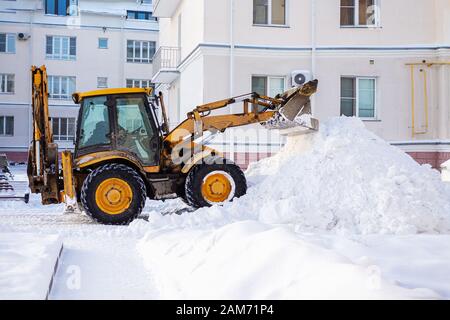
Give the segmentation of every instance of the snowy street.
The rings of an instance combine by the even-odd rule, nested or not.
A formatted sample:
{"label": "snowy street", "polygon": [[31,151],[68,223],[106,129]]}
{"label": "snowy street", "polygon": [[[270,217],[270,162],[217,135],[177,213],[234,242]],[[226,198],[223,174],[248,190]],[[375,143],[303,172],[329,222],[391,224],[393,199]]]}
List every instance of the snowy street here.
{"label": "snowy street", "polygon": [[[357,299],[450,299],[450,242],[448,185],[440,181],[439,174],[427,166],[420,166],[409,157],[367,131],[358,121],[350,119],[336,119],[323,126],[320,134],[302,142],[311,147],[305,152],[288,146],[276,156],[253,165],[246,173],[250,186],[247,195],[224,206],[192,210],[178,199],[165,202],[147,201],[143,215],[128,226],[106,226],[94,223],[86,216],[79,214],[64,214],[62,205],[41,207],[38,196],[32,194],[30,203],[14,202],[0,202],[0,233],[11,237],[32,234],[37,240],[57,234],[64,247],[49,299]],[[0,243],[1,259],[10,259],[0,266],[0,299],[23,297],[23,289],[16,286],[22,268],[11,269],[17,256],[12,249]],[[281,180],[279,171],[291,161],[295,161],[296,171]],[[25,179],[24,167],[13,167],[17,179]],[[366,156],[372,159],[370,166],[364,166]],[[350,165],[354,169],[341,178]],[[346,193],[349,187],[355,190],[350,194]],[[270,169],[262,174],[264,165]],[[41,272],[37,266],[34,272]]]}
{"label": "snowy street", "polygon": [[[136,246],[138,238],[128,227],[102,226],[94,223],[87,217],[79,215],[63,215],[61,205],[54,208],[44,207],[28,212],[15,209],[13,213],[2,210],[0,232],[17,233],[20,237],[21,233],[30,233],[44,236],[50,234],[58,234],[63,242],[64,248],[49,299],[152,299],[158,296],[150,273],[143,266],[142,259],[137,255]],[[8,282],[14,279],[1,279],[0,298],[14,298],[14,288],[8,288]],[[33,195],[31,202],[39,206],[39,199]],[[27,206],[21,203],[13,203],[18,207]]]}
{"label": "snowy street", "polygon": [[[147,299],[170,298],[386,298],[450,298],[450,235],[419,235],[397,236],[382,235],[345,237],[327,234],[295,233],[286,226],[279,228],[252,222],[238,222],[229,226],[230,231],[186,230],[168,227],[153,227],[142,218],[129,226],[105,226],[94,224],[87,217],[61,214],[62,207],[42,208],[28,214],[20,209],[9,212],[2,210],[0,221],[0,232],[37,234],[41,236],[58,234],[64,242],[64,249],[49,299]],[[0,275],[0,295],[1,299],[14,297],[14,289],[9,286],[8,280]],[[274,249],[261,261],[255,262],[253,256],[247,257],[242,253],[265,254],[270,246]],[[296,242],[284,253],[283,243],[273,245],[278,241],[282,241],[286,236],[289,243]],[[298,288],[296,281],[301,281],[302,290],[290,293],[288,287]],[[283,263],[278,259],[284,259],[295,252],[298,258],[290,258]],[[205,279],[194,287],[189,286],[189,282],[198,280]],[[426,288],[431,290],[404,290],[399,288]],[[37,206],[38,199],[34,196],[31,201]],[[390,283],[380,287],[381,279]],[[247,250],[238,249],[242,244],[246,244]],[[280,287],[278,292],[273,286],[276,282]],[[19,209],[26,205],[17,203]],[[150,248],[148,255],[142,251]]]}

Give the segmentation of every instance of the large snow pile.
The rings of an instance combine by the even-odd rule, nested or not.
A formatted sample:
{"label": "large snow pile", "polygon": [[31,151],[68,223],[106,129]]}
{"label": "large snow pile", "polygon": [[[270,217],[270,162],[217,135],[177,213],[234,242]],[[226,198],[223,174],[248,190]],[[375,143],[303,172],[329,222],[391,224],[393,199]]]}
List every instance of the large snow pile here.
{"label": "large snow pile", "polygon": [[450,233],[450,188],[440,180],[439,172],[428,166],[420,166],[409,156],[397,148],[392,146],[369,131],[359,119],[342,117],[332,119],[322,124],[319,132],[309,135],[290,137],[284,149],[273,157],[265,159],[250,167],[247,173],[250,187],[246,195],[224,206],[202,209],[181,216],[159,217],[151,216],[155,223],[183,226],[202,225],[223,225],[230,222],[250,219],[273,224],[292,224],[300,231],[324,230],[342,233],[361,234],[383,233],[391,234],[438,233]]}
{"label": "large snow pile", "polygon": [[[207,230],[200,228],[192,228],[169,230],[152,230],[138,243],[138,250],[143,257],[145,265],[155,274],[155,281],[162,299],[347,299],[384,299],[439,298],[438,294],[431,290],[402,288],[394,282],[386,280],[378,267],[369,263],[355,263],[342,255],[303,240],[285,226],[275,227],[255,221],[243,221],[230,224],[214,230]],[[142,221],[135,221],[132,225],[146,224]]]}
{"label": "large snow pile", "polygon": [[[250,168],[248,174],[263,180],[253,188],[249,198],[235,203],[241,207],[248,206],[245,211],[260,208],[258,215],[260,220],[273,223],[294,223],[301,228],[335,229],[355,233],[433,233],[450,231],[450,191],[447,185],[442,182],[438,171],[418,164],[409,156],[397,148],[392,146],[366,129],[361,120],[354,118],[335,118],[325,123],[318,134],[304,137],[299,136],[290,138],[284,150],[274,157],[262,161]],[[310,150],[303,154],[302,150],[308,149],[304,144],[310,144]],[[265,178],[260,177],[267,174]]]}

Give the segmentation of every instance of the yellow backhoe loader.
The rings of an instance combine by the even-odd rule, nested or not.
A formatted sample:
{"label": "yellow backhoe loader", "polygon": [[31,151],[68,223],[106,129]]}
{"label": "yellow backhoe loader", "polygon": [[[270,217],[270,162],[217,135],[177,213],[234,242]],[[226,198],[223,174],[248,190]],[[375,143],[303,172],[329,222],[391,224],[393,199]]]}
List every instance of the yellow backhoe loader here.
{"label": "yellow backhoe loader", "polygon": [[[199,106],[187,114],[187,118],[173,130],[169,129],[162,93],[153,96],[152,89],[125,88],[121,89],[107,89],[73,94],[74,103],[80,105],[74,154],[67,150],[60,153],[54,141],[49,120],[47,72],[45,66],[39,67],[32,66],[32,87],[33,139],[29,150],[27,171],[31,192],[41,194],[43,205],[65,202],[67,207],[74,208],[78,206],[94,219],[102,224],[128,224],[141,213],[147,197],[151,199],[163,199],[180,197],[192,207],[201,207],[224,203],[245,194],[247,189],[246,178],[238,166],[224,158],[221,153],[201,143],[204,133],[208,131],[212,133],[222,132],[229,128],[260,122],[270,129],[313,131],[318,129],[318,120],[311,118],[310,96],[317,90],[317,80],[273,98],[252,93]],[[211,116],[211,112],[239,102],[244,105],[241,113]],[[157,110],[161,110],[161,121],[157,115]]]}

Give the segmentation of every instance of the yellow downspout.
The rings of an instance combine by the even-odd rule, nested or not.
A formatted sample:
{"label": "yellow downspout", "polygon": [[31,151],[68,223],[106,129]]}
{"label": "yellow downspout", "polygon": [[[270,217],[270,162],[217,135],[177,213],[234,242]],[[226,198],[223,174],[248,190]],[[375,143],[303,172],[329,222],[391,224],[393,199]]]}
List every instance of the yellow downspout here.
{"label": "yellow downspout", "polygon": [[412,97],[411,95],[412,101],[412,111],[411,109],[412,117],[412,135],[414,138],[415,134],[415,91],[414,72],[414,65],[412,65],[410,66],[411,72],[411,89]]}
{"label": "yellow downspout", "polygon": [[428,96],[427,77],[427,73],[425,69],[423,70],[424,78],[424,86],[425,112],[425,121],[426,119],[425,128],[425,133],[427,133],[429,128],[429,109]]}

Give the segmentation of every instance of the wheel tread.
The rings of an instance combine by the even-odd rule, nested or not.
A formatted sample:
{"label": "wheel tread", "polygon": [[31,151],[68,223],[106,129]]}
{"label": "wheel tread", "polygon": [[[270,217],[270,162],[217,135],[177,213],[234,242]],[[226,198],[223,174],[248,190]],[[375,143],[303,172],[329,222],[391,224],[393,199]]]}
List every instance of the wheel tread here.
{"label": "wheel tread", "polygon": [[226,161],[222,158],[215,157],[210,159],[204,164],[195,165],[188,174],[186,178],[185,187],[186,200],[189,205],[196,208],[211,206],[205,202],[201,195],[201,190],[198,189],[200,184],[198,180],[204,170],[208,170],[209,167],[212,170],[225,170],[230,172],[236,183],[236,193],[235,197],[239,197],[245,194],[247,189],[246,179],[244,174],[240,168],[229,160]]}
{"label": "wheel tread", "polygon": [[[83,207],[88,215],[95,221],[103,224],[124,225],[128,224],[139,216],[143,209],[145,205],[146,197],[146,187],[144,182],[139,174],[133,169],[127,165],[114,163],[110,163],[99,167],[92,171],[88,176],[83,183],[81,191],[81,202]],[[124,220],[119,222],[106,222],[98,218],[92,214],[93,210],[87,200],[88,198],[89,188],[92,184],[94,178],[103,173],[108,171],[120,171],[125,172],[131,176],[142,196],[137,208],[136,207],[135,213]]]}

